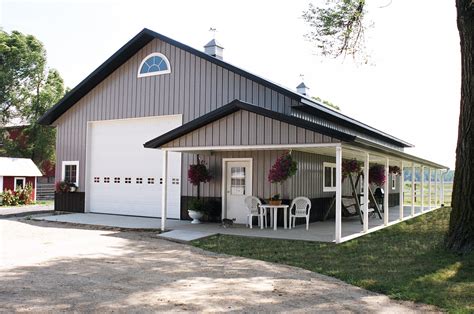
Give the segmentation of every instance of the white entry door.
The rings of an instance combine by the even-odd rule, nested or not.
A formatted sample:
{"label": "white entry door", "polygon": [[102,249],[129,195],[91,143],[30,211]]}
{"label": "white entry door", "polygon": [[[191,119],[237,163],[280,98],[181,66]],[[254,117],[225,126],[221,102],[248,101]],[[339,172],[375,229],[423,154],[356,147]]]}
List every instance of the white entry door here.
{"label": "white entry door", "polygon": [[[88,162],[87,166],[88,178],[86,194],[88,212],[140,216],[157,217],[161,216],[163,154],[161,150],[144,148],[142,144],[151,139],[181,125],[181,115],[172,115],[119,120],[97,121],[89,124],[88,135]],[[169,173],[167,205],[169,218],[180,218],[180,207],[181,153],[169,153],[168,175]]]}
{"label": "white entry door", "polygon": [[226,180],[225,186],[226,200],[226,218],[231,219],[236,219],[235,223],[244,224],[246,223],[247,211],[244,201],[245,197],[252,195],[252,165],[251,160],[235,160],[237,161],[228,160],[224,162],[226,174],[225,176]]}

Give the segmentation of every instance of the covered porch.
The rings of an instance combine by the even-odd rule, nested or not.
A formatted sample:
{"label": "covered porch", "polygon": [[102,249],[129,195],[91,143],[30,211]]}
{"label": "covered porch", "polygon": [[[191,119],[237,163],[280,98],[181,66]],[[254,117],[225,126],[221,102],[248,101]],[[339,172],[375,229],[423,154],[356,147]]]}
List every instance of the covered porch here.
{"label": "covered porch", "polygon": [[[307,231],[304,224],[292,228],[285,229],[281,224],[276,231],[271,228],[262,229],[255,227],[251,229],[241,224],[236,224],[226,229],[219,223],[206,223],[195,225],[166,219],[166,206],[162,207],[161,229],[184,230],[215,234],[218,233],[245,236],[313,241],[341,243],[421,215],[440,207],[444,204],[443,181],[444,167],[399,151],[366,147],[366,143],[358,143],[338,143],[246,146],[232,147],[174,147],[162,148],[164,154],[163,163],[163,169],[167,169],[168,151],[206,155],[218,154],[224,152],[228,156],[237,151],[241,154],[245,152],[280,151],[289,151],[328,157],[335,160],[335,190],[332,194],[334,198],[334,216],[322,221],[312,221]],[[342,159],[362,161],[364,169],[368,169],[373,164],[384,165],[386,181],[382,187],[385,192],[380,217],[376,212],[369,209],[369,193],[360,193],[361,218],[357,215],[350,217],[343,217],[343,198],[347,196],[347,182],[344,183],[342,172]],[[396,182],[399,193],[397,195],[398,201],[396,205],[389,204],[390,195],[394,182],[390,178],[389,169],[393,166],[399,166],[402,173]],[[225,185],[226,176],[223,169],[222,178],[222,218],[226,218],[227,208]],[[369,191],[370,186],[367,176],[363,176],[362,191]],[[317,187],[322,187],[316,182],[296,180],[295,184],[305,184]],[[403,173],[407,170],[411,171],[411,180],[405,180]],[[421,177],[421,184],[417,187],[415,183],[416,173]],[[162,205],[166,204],[166,193],[163,193]],[[241,210],[246,212],[246,208],[242,201]],[[314,180],[320,181],[322,176],[315,176]],[[306,171],[303,163],[299,171]],[[167,175],[166,171],[163,182],[167,182]],[[319,210],[313,204],[312,210]],[[168,185],[162,184],[165,191]],[[426,175],[429,179],[425,180]]]}
{"label": "covered porch", "polygon": [[[306,240],[343,242],[425,213],[443,205],[442,183],[444,166],[406,153],[402,149],[411,145],[386,134],[380,134],[371,138],[354,132],[318,124],[296,116],[283,114],[236,100],[229,104],[145,143],[146,148],[160,149],[163,153],[163,168],[161,230],[167,230],[167,191],[170,180],[168,173],[168,153],[173,152],[183,153],[183,158],[191,162],[197,154],[206,158],[212,165],[215,176],[210,196],[221,200],[221,218],[236,219],[237,223],[245,223],[247,208],[244,203],[244,197],[254,196],[265,202],[275,193],[281,193],[268,182],[268,171],[279,155],[289,151],[298,163],[298,172],[281,186],[282,198],[288,203],[300,195],[311,199],[311,213],[316,213],[308,230],[292,229],[265,230],[247,229],[236,226],[232,230],[248,234],[288,238],[301,232]],[[369,184],[369,175],[359,175],[355,184],[343,178],[343,161],[355,160],[365,170],[376,164],[385,179],[379,186],[385,193],[380,205],[370,191],[374,186]],[[183,162],[181,195],[195,197],[193,188],[186,188],[188,163]],[[349,214],[345,201],[348,196],[354,200],[356,211]],[[411,184],[408,190],[405,185],[404,170],[411,170]],[[390,169],[396,167],[400,170],[398,176],[390,175]],[[421,184],[415,188],[415,173],[420,175]],[[241,176],[232,177],[233,170]],[[415,199],[420,205],[415,207]]]}

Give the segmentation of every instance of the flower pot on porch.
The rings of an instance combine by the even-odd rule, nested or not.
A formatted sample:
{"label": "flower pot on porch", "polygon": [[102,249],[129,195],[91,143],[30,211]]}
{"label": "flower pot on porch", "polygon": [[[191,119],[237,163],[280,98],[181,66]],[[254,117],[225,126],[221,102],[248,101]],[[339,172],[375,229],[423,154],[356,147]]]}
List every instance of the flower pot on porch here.
{"label": "flower pot on porch", "polygon": [[195,224],[199,224],[201,223],[199,219],[201,219],[204,213],[192,210],[188,210],[188,215],[194,220],[190,223]]}
{"label": "flower pot on porch", "polygon": [[282,200],[269,200],[268,203],[269,201],[269,205],[278,206],[282,204]]}

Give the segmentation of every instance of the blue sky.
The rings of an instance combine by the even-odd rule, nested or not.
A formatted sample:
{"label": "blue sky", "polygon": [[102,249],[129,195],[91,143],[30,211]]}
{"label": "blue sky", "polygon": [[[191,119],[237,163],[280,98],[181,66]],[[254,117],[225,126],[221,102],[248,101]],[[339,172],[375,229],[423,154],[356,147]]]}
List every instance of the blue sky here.
{"label": "blue sky", "polygon": [[302,38],[307,28],[300,16],[310,1],[185,1],[103,0],[65,1],[49,0],[25,1],[0,0],[0,26],[7,31],[16,30],[34,35],[42,41],[47,49],[49,66],[58,69],[69,87],[73,87],[144,27],[149,28],[199,49],[213,36],[208,31],[211,26],[218,29],[217,38],[224,46],[224,60],[290,88],[295,88],[303,74],[312,95],[327,99],[340,106],[343,113],[416,145],[407,152],[454,167],[460,92],[460,55],[454,1],[396,0],[388,7],[379,9],[389,0],[368,0],[369,18],[375,25],[368,31],[368,47],[371,57],[368,65],[355,64],[350,60],[328,60],[315,55],[312,45]]}

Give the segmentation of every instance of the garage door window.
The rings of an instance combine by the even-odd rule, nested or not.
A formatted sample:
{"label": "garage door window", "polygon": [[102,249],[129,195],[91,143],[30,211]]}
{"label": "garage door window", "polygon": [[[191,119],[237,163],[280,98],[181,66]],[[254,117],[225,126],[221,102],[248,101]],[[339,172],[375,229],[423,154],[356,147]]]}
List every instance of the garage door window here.
{"label": "garage door window", "polygon": [[76,184],[74,185],[79,186],[79,161],[63,161],[62,166],[62,180],[71,183]]}

